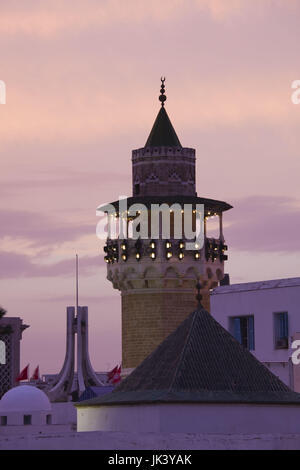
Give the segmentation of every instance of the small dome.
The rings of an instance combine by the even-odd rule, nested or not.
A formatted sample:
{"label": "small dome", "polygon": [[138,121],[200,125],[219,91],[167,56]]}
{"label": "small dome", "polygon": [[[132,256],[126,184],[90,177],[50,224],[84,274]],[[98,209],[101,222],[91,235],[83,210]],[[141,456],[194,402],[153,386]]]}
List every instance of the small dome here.
{"label": "small dome", "polygon": [[26,385],[22,385],[13,388],[4,394],[0,402],[0,412],[28,412],[41,411],[46,412],[51,411],[51,404],[46,394],[41,390],[34,386]]}

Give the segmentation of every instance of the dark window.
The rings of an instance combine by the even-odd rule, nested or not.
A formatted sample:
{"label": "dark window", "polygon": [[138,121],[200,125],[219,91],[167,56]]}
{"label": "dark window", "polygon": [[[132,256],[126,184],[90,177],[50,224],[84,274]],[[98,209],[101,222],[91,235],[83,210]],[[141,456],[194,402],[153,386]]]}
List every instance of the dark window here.
{"label": "dark window", "polygon": [[30,415],[24,415],[23,420],[24,425],[31,425],[32,423],[32,416]]}
{"label": "dark window", "polygon": [[137,196],[140,192],[140,184],[135,184],[135,193]]}
{"label": "dark window", "polygon": [[245,347],[250,350],[255,350],[254,333],[254,316],[242,316],[240,317],[236,317],[232,318],[233,324],[233,336]]}
{"label": "dark window", "polygon": [[275,344],[275,349],[288,349],[288,314],[289,313],[285,312],[274,313],[274,322]]}
{"label": "dark window", "polygon": [[2,426],[6,426],[7,424],[7,416],[1,416],[0,419],[0,425]]}
{"label": "dark window", "polygon": [[51,425],[52,423],[52,414],[51,416],[50,414],[46,416],[46,423],[47,425]]}

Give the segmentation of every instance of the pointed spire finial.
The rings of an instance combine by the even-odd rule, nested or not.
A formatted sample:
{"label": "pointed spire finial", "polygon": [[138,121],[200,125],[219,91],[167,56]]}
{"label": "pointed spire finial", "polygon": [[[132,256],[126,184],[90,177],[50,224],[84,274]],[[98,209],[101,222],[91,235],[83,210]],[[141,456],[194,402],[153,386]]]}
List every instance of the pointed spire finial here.
{"label": "pointed spire finial", "polygon": [[202,300],[202,296],[200,292],[201,288],[201,285],[199,280],[196,285],[197,292],[196,299],[198,303],[198,308],[203,308],[201,301]]}
{"label": "pointed spire finial", "polygon": [[161,90],[160,88],[161,95],[159,96],[159,100],[161,103],[162,108],[164,106],[164,102],[165,102],[167,98],[165,94],[165,87],[164,83],[165,81],[165,77],[161,77]]}

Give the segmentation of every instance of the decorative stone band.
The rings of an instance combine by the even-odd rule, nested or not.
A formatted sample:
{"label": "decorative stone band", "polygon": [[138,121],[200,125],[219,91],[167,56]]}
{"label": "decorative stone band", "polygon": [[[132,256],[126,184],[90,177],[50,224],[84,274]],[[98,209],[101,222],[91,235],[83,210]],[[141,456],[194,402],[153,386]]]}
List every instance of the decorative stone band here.
{"label": "decorative stone band", "polygon": [[132,160],[133,162],[140,159],[140,158],[147,157],[159,156],[170,157],[178,156],[182,158],[182,157],[186,157],[190,159],[195,159],[195,149],[191,148],[173,147],[168,147],[162,146],[164,147],[147,147],[136,149],[132,151]]}

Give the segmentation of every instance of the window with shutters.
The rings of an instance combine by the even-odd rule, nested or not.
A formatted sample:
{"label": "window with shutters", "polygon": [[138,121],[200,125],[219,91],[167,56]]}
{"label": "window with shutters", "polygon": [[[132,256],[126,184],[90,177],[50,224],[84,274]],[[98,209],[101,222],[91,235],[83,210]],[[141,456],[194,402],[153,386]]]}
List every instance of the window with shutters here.
{"label": "window with shutters", "polygon": [[254,325],[254,316],[250,315],[250,316],[231,317],[231,331],[236,340],[245,347],[249,350],[255,350]]}
{"label": "window with shutters", "polygon": [[274,327],[275,349],[288,349],[288,312],[277,312],[279,313],[274,313]]}

